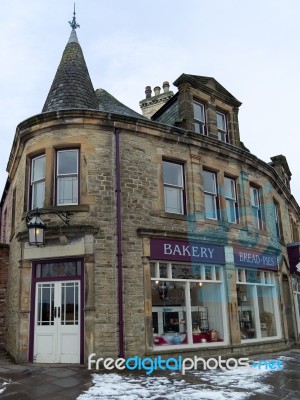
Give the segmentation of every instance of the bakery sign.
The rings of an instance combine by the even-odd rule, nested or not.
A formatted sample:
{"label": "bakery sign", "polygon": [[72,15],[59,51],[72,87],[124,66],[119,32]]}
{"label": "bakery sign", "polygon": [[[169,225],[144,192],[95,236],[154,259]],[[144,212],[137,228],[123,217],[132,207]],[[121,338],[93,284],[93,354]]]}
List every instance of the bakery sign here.
{"label": "bakery sign", "polygon": [[217,264],[225,264],[225,259],[224,246],[217,245],[192,241],[171,240],[162,238],[150,238],[150,259],[156,260],[182,261]]}
{"label": "bakery sign", "polygon": [[234,261],[235,265],[240,266],[254,268],[258,268],[271,270],[275,271],[278,270],[278,259],[276,255],[270,253],[257,251],[248,248],[234,247]]}

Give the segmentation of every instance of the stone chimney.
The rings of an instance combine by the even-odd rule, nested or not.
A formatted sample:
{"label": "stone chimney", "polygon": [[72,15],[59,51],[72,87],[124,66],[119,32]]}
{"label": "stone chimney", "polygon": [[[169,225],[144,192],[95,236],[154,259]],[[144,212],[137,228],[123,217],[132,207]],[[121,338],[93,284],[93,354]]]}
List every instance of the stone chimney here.
{"label": "stone chimney", "polygon": [[163,87],[164,93],[168,93],[170,88],[170,85],[168,81],[166,81],[163,83]]}
{"label": "stone chimney", "polygon": [[152,90],[151,91],[151,86],[146,86],[145,91],[146,98],[151,98]]}
{"label": "stone chimney", "polygon": [[142,111],[143,115],[149,119],[172,97],[173,97],[174,93],[170,90],[170,86],[169,82],[165,81],[162,86],[163,90],[161,94],[161,87],[158,86],[154,87],[154,94],[152,97],[152,91],[150,86],[146,86],[145,91],[145,95],[146,95],[145,99],[141,100],[139,104]]}
{"label": "stone chimney", "polygon": [[158,86],[157,85],[154,89],[155,96],[161,95],[160,94],[160,90],[162,89]]}
{"label": "stone chimney", "polygon": [[290,183],[292,174],[291,173],[285,156],[281,155],[276,155],[278,156],[271,157],[271,163],[269,163],[276,171],[285,184],[289,191],[290,191]]}

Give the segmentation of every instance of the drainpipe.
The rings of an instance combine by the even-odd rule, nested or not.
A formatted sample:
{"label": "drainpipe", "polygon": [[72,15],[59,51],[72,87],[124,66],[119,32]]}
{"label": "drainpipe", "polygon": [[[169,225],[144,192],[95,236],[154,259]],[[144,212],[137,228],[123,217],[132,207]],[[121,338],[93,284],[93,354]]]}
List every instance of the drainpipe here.
{"label": "drainpipe", "polygon": [[121,183],[120,148],[120,131],[117,127],[114,131],[115,137],[115,184],[117,216],[117,257],[118,279],[118,313],[119,335],[119,358],[124,358],[124,331],[123,308],[123,277],[122,254],[122,231],[121,208]]}

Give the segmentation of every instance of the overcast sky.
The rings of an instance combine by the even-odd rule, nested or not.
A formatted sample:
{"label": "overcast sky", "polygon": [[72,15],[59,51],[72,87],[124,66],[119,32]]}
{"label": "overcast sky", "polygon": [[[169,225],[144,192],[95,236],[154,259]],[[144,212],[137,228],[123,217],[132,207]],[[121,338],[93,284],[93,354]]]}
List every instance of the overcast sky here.
{"label": "overcast sky", "polygon": [[[184,0],[154,0],[150,1],[130,0],[76,0],[77,21],[81,26],[77,34],[83,50],[94,88],[104,88],[128,106],[139,112],[139,101],[145,97],[145,86],[161,86],[166,79],[171,83],[183,73],[212,76],[218,81],[242,103],[239,114],[241,141],[257,156],[268,163],[273,155],[282,154],[286,156],[292,173],[292,193],[300,203],[300,160],[298,135],[300,74],[300,2],[296,0]],[[20,122],[41,111],[71,31],[68,21],[72,19],[73,0],[1,0],[0,47],[1,52],[0,97],[0,198],[7,178],[6,167],[16,127]]]}

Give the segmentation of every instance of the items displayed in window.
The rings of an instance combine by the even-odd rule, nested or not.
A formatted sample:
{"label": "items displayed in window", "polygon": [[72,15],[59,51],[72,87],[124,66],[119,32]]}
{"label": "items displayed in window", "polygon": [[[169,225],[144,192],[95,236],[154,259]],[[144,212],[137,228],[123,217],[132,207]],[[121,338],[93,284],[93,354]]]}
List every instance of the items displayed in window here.
{"label": "items displayed in window", "polygon": [[153,341],[154,346],[162,346],[188,344],[198,344],[210,342],[224,342],[224,318],[225,314],[223,296],[223,286],[222,271],[220,266],[210,265],[191,265],[155,262],[151,264],[152,311]]}
{"label": "items displayed in window", "polygon": [[273,272],[241,269],[237,269],[237,295],[239,316],[240,326],[241,340],[269,338],[280,337],[280,332],[278,303],[276,295],[275,277]]}

